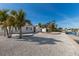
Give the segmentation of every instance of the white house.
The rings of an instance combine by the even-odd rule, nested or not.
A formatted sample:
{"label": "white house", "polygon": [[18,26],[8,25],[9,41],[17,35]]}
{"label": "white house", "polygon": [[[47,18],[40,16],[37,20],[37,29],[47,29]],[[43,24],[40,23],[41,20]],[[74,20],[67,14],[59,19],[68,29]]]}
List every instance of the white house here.
{"label": "white house", "polygon": [[[22,27],[22,33],[27,34],[28,33],[41,32],[46,32],[46,28],[40,28],[39,26],[35,26],[27,24],[26,25]],[[14,28],[12,28],[12,33],[14,34],[18,34],[19,32],[19,30],[17,30]],[[0,28],[0,32],[1,34],[5,32],[1,29],[1,25]]]}
{"label": "white house", "polygon": [[35,32],[42,32],[42,30],[39,26],[35,26]]}
{"label": "white house", "polygon": [[[22,27],[22,33],[33,33],[34,31],[34,26],[32,25],[26,24],[26,25]],[[13,33],[19,33],[19,31],[14,29],[13,27]]]}
{"label": "white house", "polygon": [[47,29],[46,28],[42,28],[42,32],[47,32]]}

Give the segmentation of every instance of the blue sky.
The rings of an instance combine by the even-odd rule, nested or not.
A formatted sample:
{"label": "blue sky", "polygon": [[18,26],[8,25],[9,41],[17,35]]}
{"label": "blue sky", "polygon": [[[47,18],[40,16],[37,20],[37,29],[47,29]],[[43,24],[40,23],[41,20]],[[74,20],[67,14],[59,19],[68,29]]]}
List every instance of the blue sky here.
{"label": "blue sky", "polygon": [[27,3],[29,4],[25,3],[26,4],[20,3],[22,4],[0,4],[0,9],[9,9],[14,10],[12,9],[17,10],[22,9],[26,12],[27,16],[28,19],[31,20],[32,24],[36,24],[40,22],[43,23],[45,23],[49,21],[55,20],[58,25],[58,27],[69,28],[79,28],[79,4],[75,3],[70,3],[72,4],[66,3],[36,3],[38,4],[34,3],[36,4],[32,3]]}

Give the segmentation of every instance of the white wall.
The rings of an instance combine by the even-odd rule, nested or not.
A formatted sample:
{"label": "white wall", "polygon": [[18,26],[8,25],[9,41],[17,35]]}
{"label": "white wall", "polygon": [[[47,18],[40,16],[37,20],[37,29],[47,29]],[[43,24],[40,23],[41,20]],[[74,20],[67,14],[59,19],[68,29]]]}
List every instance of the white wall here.
{"label": "white wall", "polygon": [[[32,26],[25,26],[23,27],[22,28],[22,33],[27,33],[34,32],[34,27]],[[19,33],[19,31],[17,31],[14,29],[13,28],[13,33]]]}
{"label": "white wall", "polygon": [[46,28],[44,28],[43,27],[42,32],[46,32]]}
{"label": "white wall", "polygon": [[22,28],[22,32],[24,33],[27,32],[25,33],[30,32],[34,32],[34,27],[32,26],[27,26],[26,28],[26,26]]}

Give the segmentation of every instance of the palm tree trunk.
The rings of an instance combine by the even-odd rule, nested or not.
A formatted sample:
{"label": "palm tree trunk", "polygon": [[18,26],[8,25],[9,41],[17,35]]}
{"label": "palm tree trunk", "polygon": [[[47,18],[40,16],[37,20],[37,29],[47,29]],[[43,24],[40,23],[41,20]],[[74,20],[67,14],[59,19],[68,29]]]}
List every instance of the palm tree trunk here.
{"label": "palm tree trunk", "polygon": [[6,36],[6,29],[4,27],[4,36]]}
{"label": "palm tree trunk", "polygon": [[6,35],[8,38],[9,35],[8,28],[6,28]]}
{"label": "palm tree trunk", "polygon": [[7,36],[8,33],[7,28],[6,26],[3,30],[4,30],[4,36]]}
{"label": "palm tree trunk", "polygon": [[12,37],[11,32],[11,27],[7,27],[6,30],[6,35],[9,39],[10,38]]}
{"label": "palm tree trunk", "polygon": [[19,34],[19,38],[22,38],[22,28],[20,27],[19,29],[20,33]]}
{"label": "palm tree trunk", "polygon": [[8,29],[8,38],[11,38],[12,37],[11,32],[11,25]]}

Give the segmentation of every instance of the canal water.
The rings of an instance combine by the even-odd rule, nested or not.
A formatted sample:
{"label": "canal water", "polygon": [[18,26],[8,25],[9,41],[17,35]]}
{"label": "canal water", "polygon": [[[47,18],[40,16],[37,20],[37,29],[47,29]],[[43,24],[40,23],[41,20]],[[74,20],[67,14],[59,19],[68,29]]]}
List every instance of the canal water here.
{"label": "canal water", "polygon": [[66,32],[66,34],[73,35],[79,35],[79,33],[75,32]]}

